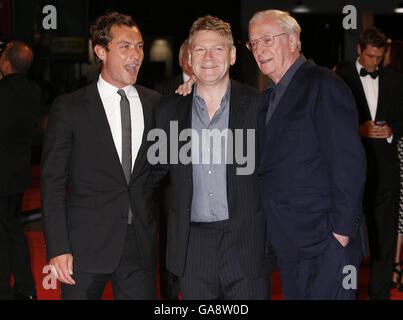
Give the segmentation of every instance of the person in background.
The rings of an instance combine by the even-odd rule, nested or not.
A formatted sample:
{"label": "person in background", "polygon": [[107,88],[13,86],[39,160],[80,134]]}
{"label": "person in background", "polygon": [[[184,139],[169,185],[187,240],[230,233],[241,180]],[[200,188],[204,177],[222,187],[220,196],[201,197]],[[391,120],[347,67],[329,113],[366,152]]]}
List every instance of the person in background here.
{"label": "person in background", "polygon": [[[34,57],[31,48],[21,41],[13,41],[8,43],[0,58],[0,73],[3,77],[0,81],[0,103],[1,107],[0,128],[0,299],[36,299],[35,285],[31,269],[30,252],[21,217],[24,191],[32,185],[31,149],[34,119],[40,104],[41,91],[39,85],[27,79],[27,73],[31,66]],[[11,274],[14,278],[14,288],[10,287]]]}
{"label": "person in background", "polygon": [[260,178],[260,187],[264,215],[267,219],[268,233],[278,258],[283,293],[285,299],[356,299],[357,276],[352,286],[344,286],[345,266],[350,266],[351,271],[358,275],[362,246],[360,233],[362,210],[362,198],[364,186],[366,165],[365,156],[358,134],[358,116],[353,96],[345,83],[331,71],[316,65],[301,54],[300,27],[297,21],[286,12],[278,10],[264,10],[256,13],[249,21],[249,40],[246,45],[252,53],[261,72],[272,80],[267,88],[258,113],[259,145],[259,164],[257,171]]}
{"label": "person in background", "polygon": [[[94,52],[102,65],[101,73],[97,81],[82,89],[56,99],[51,109],[43,148],[41,170],[41,199],[47,255],[60,281],[62,299],[87,300],[101,299],[107,281],[111,280],[114,298],[119,300],[156,299],[157,242],[154,205],[153,201],[154,191],[150,165],[147,161],[148,143],[145,138],[153,126],[153,110],[160,97],[159,93],[136,84],[138,73],[144,57],[144,42],[139,28],[130,16],[114,12],[110,12],[96,20],[90,30]],[[66,200],[67,182],[69,186],[69,193]]]}
{"label": "person in background", "polygon": [[188,64],[189,58],[189,41],[187,38],[182,44],[179,51],[179,64],[183,72],[172,79],[159,82],[155,85],[154,89],[159,92],[163,95],[167,95],[174,94],[177,88],[182,84],[187,81],[193,76],[193,72],[192,67]]}
{"label": "person in background", "polygon": [[368,167],[367,168],[365,195],[363,205],[368,228],[368,234],[370,250],[370,265],[371,271],[369,287],[369,299],[390,299],[390,292],[394,258],[396,249],[400,180],[397,143],[403,134],[403,79],[400,73],[382,67],[381,63],[384,58],[387,47],[387,39],[385,34],[377,28],[368,28],[362,32],[357,48],[358,56],[354,63],[341,63],[336,67],[336,71],[351,88],[357,105],[359,117],[359,134],[366,153]]}

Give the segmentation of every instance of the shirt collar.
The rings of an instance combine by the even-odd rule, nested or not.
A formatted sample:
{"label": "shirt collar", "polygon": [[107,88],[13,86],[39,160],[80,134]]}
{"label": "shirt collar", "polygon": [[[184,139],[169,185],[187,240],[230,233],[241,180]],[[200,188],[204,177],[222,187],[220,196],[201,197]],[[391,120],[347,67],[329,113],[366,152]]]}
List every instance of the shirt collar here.
{"label": "shirt collar", "polygon": [[301,53],[299,57],[296,60],[290,67],[286,72],[279,82],[278,81],[277,86],[272,80],[267,87],[267,89],[271,88],[282,87],[287,87],[291,81],[294,75],[299,68],[303,63],[307,61],[304,55]]}
{"label": "shirt collar", "polygon": [[[117,92],[118,92],[119,88],[116,87],[104,80],[100,73],[98,81],[98,87],[101,98],[101,99],[105,99],[118,96]],[[138,92],[134,85],[129,85],[127,86],[122,88],[125,92],[127,97],[139,97]]]}
{"label": "shirt collar", "polygon": [[190,76],[185,73],[182,74],[183,82],[187,82],[190,78]]}
{"label": "shirt collar", "polygon": [[[230,99],[231,83],[231,79],[228,83],[226,91],[223,97],[222,96],[221,104],[219,105],[223,106],[223,104],[227,104],[227,101],[228,103]],[[193,98],[205,100],[202,97],[197,94],[197,83],[195,83],[193,93]]]}

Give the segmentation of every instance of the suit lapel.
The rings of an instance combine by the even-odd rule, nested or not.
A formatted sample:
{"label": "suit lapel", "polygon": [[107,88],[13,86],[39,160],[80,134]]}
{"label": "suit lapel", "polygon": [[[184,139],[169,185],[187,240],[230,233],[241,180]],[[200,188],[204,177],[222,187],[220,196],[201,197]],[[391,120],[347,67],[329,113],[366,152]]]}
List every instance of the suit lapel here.
{"label": "suit lapel", "polygon": [[133,165],[131,177],[130,182],[131,184],[135,179],[136,175],[139,174],[140,170],[143,166],[143,162],[146,161],[148,147],[147,138],[148,133],[153,127],[153,103],[149,96],[147,95],[145,90],[140,86],[135,86],[139,96],[143,113],[144,125],[144,129],[142,138],[142,142],[135,161]]}
{"label": "suit lapel", "polygon": [[379,76],[378,95],[377,108],[375,120],[379,121],[380,120],[386,120],[386,116],[385,111],[386,103],[384,103],[386,99],[387,83],[387,82],[384,76],[382,69],[380,69]]}
{"label": "suit lapel", "polygon": [[88,109],[90,117],[93,120],[91,129],[96,130],[97,134],[97,137],[101,143],[102,149],[98,151],[102,154],[103,161],[109,161],[109,165],[115,173],[120,175],[122,180],[126,181],[123,169],[118,155],[112,135],[111,129],[109,125],[103,104],[97,88],[97,82],[95,81],[87,87],[85,95],[87,109]]}
{"label": "suit lapel", "polygon": [[[182,99],[182,103],[177,105],[177,114],[176,118],[178,121],[178,127],[179,135],[183,130],[192,128],[192,112],[193,92],[195,89],[194,85],[193,88],[192,93],[186,96]],[[192,163],[188,163],[190,164],[185,165],[185,181],[188,181],[190,183],[190,187],[192,188],[193,180],[193,168]],[[178,152],[182,149],[180,148],[191,140],[186,141],[178,141]]]}
{"label": "suit lapel", "polygon": [[235,81],[231,80],[230,106],[229,111],[229,119],[228,128],[234,133],[236,129],[242,129],[244,126],[245,115],[247,106],[244,96],[240,94],[240,84]]}
{"label": "suit lapel", "polygon": [[[235,81],[231,80],[231,87],[229,109],[229,117],[228,128],[231,135],[231,132],[233,137],[232,141],[228,138],[227,142],[232,144],[231,148],[227,148],[227,159],[232,159],[232,162],[226,164],[226,173],[227,195],[227,199],[228,209],[230,214],[235,212],[233,209],[233,197],[235,193],[232,189],[234,185],[234,179],[236,175],[236,169],[237,165],[235,161],[235,149],[238,145],[235,140],[235,129],[245,129],[244,127],[245,117],[247,109],[247,103],[245,99],[245,95],[242,95],[241,92],[240,84]],[[243,132],[242,137],[246,136],[246,132]],[[228,154],[232,150],[232,155]],[[243,145],[244,149],[247,146]]]}
{"label": "suit lapel", "polygon": [[351,82],[352,87],[352,91],[356,94],[357,105],[360,109],[359,111],[362,116],[365,120],[371,120],[372,118],[369,108],[368,104],[362,84],[361,80],[356,68],[355,63],[350,64],[350,69],[349,74],[351,74],[352,80],[352,84]]}
{"label": "suit lapel", "polygon": [[283,95],[267,126],[265,130],[266,113],[262,118],[262,113],[259,114],[259,128],[264,129],[260,131],[266,132],[265,143],[266,144],[276,137],[276,133],[281,129],[285,122],[281,120],[286,117],[295,106],[304,94],[302,91],[304,87],[303,84],[305,80],[304,75],[307,69],[313,65],[313,62],[309,61],[305,61],[296,72],[294,76]]}

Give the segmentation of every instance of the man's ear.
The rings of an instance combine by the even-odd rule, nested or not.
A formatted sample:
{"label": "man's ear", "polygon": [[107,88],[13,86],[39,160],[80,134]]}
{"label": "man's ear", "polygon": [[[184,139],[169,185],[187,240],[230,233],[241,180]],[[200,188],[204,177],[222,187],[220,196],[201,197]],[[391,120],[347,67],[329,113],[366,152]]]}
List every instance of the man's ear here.
{"label": "man's ear", "polygon": [[1,68],[0,68],[3,75],[3,77],[7,75],[12,74],[14,72],[11,65],[10,61],[8,59],[4,59],[2,63]]}
{"label": "man's ear", "polygon": [[296,33],[290,33],[289,36],[290,48],[292,52],[298,51],[298,37]]}
{"label": "man's ear", "polygon": [[104,62],[106,59],[106,49],[102,46],[98,44],[94,47],[94,51],[98,58]]}
{"label": "man's ear", "polygon": [[358,55],[361,55],[362,51],[361,52],[361,47],[358,43],[357,48]]}
{"label": "man's ear", "polygon": [[230,53],[231,57],[230,64],[231,66],[235,64],[236,60],[236,48],[237,47],[233,46],[232,45]]}

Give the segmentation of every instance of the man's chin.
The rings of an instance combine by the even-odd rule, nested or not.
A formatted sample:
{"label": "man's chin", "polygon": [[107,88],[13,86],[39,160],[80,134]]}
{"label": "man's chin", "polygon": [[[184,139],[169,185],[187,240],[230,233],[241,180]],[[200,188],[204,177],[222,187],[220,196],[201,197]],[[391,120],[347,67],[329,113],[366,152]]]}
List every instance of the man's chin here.
{"label": "man's chin", "polygon": [[125,81],[126,85],[133,85],[135,84],[137,80],[137,75],[136,77],[132,77],[129,79],[128,79]]}

